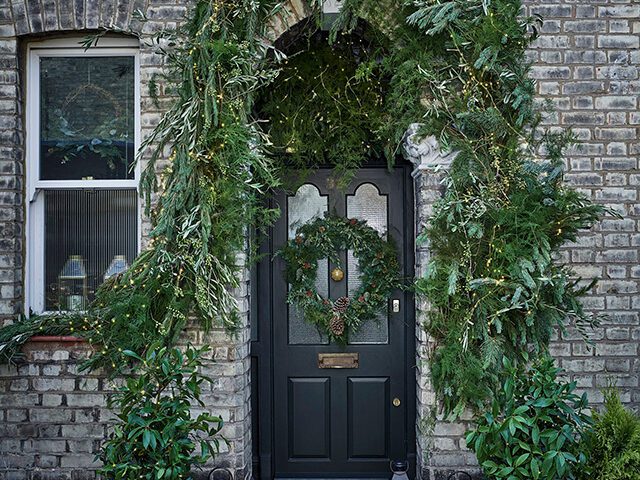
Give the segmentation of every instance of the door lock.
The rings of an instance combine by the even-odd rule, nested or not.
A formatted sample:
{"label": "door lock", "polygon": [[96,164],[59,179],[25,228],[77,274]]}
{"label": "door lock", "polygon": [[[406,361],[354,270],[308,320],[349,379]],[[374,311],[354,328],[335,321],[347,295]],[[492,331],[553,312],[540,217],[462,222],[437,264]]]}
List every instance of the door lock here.
{"label": "door lock", "polygon": [[393,299],[392,302],[392,312],[395,313],[399,313],[400,311],[400,300],[398,299]]}
{"label": "door lock", "polygon": [[402,404],[401,403],[400,399],[396,397],[396,398],[393,399],[393,403],[392,401],[394,407],[398,407]]}

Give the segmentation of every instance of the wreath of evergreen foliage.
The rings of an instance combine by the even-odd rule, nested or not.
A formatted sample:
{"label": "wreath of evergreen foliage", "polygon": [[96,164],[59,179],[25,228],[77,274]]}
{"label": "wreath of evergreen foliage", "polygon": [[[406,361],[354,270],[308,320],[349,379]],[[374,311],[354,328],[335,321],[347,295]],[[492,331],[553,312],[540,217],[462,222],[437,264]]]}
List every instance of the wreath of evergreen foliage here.
{"label": "wreath of evergreen foliage", "polygon": [[[329,40],[356,29],[362,17],[388,38],[383,55],[374,55],[360,62],[350,83],[385,81],[384,97],[377,113],[384,120],[370,124],[365,115],[352,118],[366,122],[361,131],[374,128],[389,162],[393,162],[408,126],[419,121],[423,133],[436,135],[443,149],[458,152],[446,182],[446,191],[421,239],[430,241],[432,258],[426,277],[417,282],[417,291],[428,299],[433,308],[425,327],[437,345],[431,361],[433,384],[448,413],[459,414],[465,406],[481,406],[490,401],[502,376],[502,356],[521,364],[523,350],[545,351],[552,327],[574,325],[584,331],[595,321],[584,313],[578,298],[591,287],[577,283],[568,269],[553,264],[553,255],[564,242],[575,239],[579,230],[590,227],[604,210],[562,184],[564,147],[570,142],[570,135],[541,132],[524,52],[537,33],[541,18],[522,18],[520,0],[345,0]],[[140,184],[149,205],[155,191],[161,191],[153,216],[152,244],[125,273],[102,286],[87,316],[57,321],[81,332],[100,348],[89,365],[121,366],[123,349],[143,352],[157,343],[171,345],[192,315],[206,328],[220,323],[232,331],[238,322],[237,307],[230,290],[237,286],[248,229],[271,222],[275,212],[262,208],[261,197],[279,183],[278,163],[271,160],[269,140],[253,117],[255,95],[272,87],[282,65],[262,40],[269,20],[282,11],[282,3],[275,0],[197,0],[189,19],[178,32],[164,33],[156,43],[166,60],[166,75],[155,82],[176,97],[173,105],[144,146],[151,157]],[[350,171],[371,153],[359,133],[338,148],[349,152],[344,161],[333,155],[338,171]],[[36,318],[1,333],[1,351],[14,352],[26,334],[44,325]],[[163,166],[164,151],[171,155],[159,183],[156,174]],[[321,0],[308,2],[319,15]],[[286,150],[288,143],[284,135],[278,144]],[[321,163],[317,157],[307,159],[313,164]],[[535,162],[540,151],[547,157]]]}
{"label": "wreath of evergreen foliage", "polygon": [[[295,237],[278,253],[286,263],[286,275],[290,288],[287,299],[289,303],[298,307],[302,310],[305,320],[313,324],[330,338],[341,344],[346,344],[350,333],[355,333],[364,321],[376,319],[377,314],[386,311],[389,298],[394,289],[400,288],[398,253],[392,241],[381,238],[379,234],[364,221],[333,216],[318,218],[297,228]],[[340,265],[338,253],[350,249],[358,262],[361,286],[348,297],[341,297],[333,303],[318,292],[316,287],[318,264],[319,259],[328,258],[333,265]],[[337,321],[339,326],[332,325],[332,321]]]}

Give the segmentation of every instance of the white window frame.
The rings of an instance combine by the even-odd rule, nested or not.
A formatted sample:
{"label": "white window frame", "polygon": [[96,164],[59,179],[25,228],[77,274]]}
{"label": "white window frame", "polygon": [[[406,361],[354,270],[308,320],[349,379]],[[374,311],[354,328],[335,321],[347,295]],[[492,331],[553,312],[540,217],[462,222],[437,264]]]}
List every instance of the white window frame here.
{"label": "white window frame", "polygon": [[[25,233],[26,247],[24,293],[24,311],[28,315],[30,311],[36,314],[47,313],[45,307],[44,196],[39,193],[47,189],[122,189],[139,191],[140,165],[136,162],[133,179],[111,180],[40,180],[40,57],[103,57],[125,56],[134,58],[134,150],[137,154],[141,143],[140,94],[140,68],[139,43],[138,39],[107,37],[101,38],[97,46],[86,49],[81,45],[82,37],[75,38],[55,39],[30,43],[27,48],[26,75],[26,144],[25,165],[26,185]],[[139,253],[141,246],[141,203],[139,199],[138,204],[137,247]]]}

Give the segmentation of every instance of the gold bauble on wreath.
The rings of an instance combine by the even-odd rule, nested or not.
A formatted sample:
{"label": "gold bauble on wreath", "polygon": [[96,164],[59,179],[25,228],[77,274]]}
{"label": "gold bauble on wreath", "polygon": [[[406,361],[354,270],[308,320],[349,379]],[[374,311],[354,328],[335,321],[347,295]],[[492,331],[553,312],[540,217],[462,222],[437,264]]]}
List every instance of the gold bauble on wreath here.
{"label": "gold bauble on wreath", "polygon": [[331,277],[335,282],[339,282],[343,280],[345,275],[343,270],[339,268],[334,268],[331,272]]}

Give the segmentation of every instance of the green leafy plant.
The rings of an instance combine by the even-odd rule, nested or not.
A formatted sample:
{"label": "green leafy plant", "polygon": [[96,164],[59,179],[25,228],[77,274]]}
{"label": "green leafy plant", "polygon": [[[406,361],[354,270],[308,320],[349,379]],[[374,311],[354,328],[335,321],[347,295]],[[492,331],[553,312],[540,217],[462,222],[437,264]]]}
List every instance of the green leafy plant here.
{"label": "green leafy plant", "polygon": [[[429,242],[432,259],[423,278],[417,281],[417,291],[428,299],[431,307],[425,327],[438,344],[431,360],[432,381],[446,412],[456,417],[467,407],[484,408],[502,381],[501,357],[506,356],[514,363],[521,359],[520,353],[531,348],[538,354],[545,352],[553,328],[574,326],[584,332],[598,320],[585,313],[578,299],[593,286],[575,281],[572,271],[553,262],[554,255],[564,242],[575,239],[578,231],[591,227],[604,210],[581,195],[563,185],[563,149],[572,141],[569,134],[551,134],[538,130],[540,115],[533,107],[534,88],[523,54],[536,37],[541,18],[520,16],[520,0],[451,0],[406,2],[408,27],[416,29],[412,33],[403,28],[404,38],[410,38],[381,65],[395,72],[391,79],[387,110],[397,119],[422,117],[422,133],[435,135],[443,149],[458,152],[445,181],[446,190],[420,239]],[[418,44],[414,41],[417,30],[424,35]],[[539,151],[546,151],[546,158],[538,158]]]}
{"label": "green leafy plant", "polygon": [[125,355],[140,362],[137,375],[127,379],[126,383],[110,400],[110,407],[117,407],[117,422],[109,439],[103,444],[98,458],[105,464],[99,472],[105,479],[129,479],[168,480],[189,478],[191,468],[203,464],[218,451],[219,439],[215,437],[223,426],[222,418],[204,412],[194,417],[192,408],[205,406],[200,399],[202,384],[211,380],[199,373],[202,363],[202,356],[209,348],[196,349],[189,347],[183,352],[177,348],[170,349],[163,347],[158,349],[150,349],[144,359],[131,351],[124,351]]}
{"label": "green leafy plant", "polygon": [[581,469],[579,478],[585,480],[640,480],[640,418],[631,411],[626,409],[621,402],[618,391],[613,388],[609,388],[604,391],[605,400],[604,409],[601,413],[594,413],[594,426],[584,437],[585,450],[588,457],[588,463]]}
{"label": "green leafy plant", "polygon": [[385,119],[383,112],[385,85],[379,68],[366,75],[365,70],[381,51],[373,32],[361,28],[359,34],[342,35],[331,45],[323,32],[312,32],[307,41],[296,42],[297,51],[287,51],[288,57],[282,62],[280,73],[274,83],[261,91],[257,104],[258,115],[268,121],[265,128],[273,145],[272,150],[274,156],[284,164],[295,167],[303,172],[318,166],[329,165],[334,166],[334,177],[342,184],[346,184],[358,166],[368,159],[382,157],[385,143],[377,133]]}
{"label": "green leafy plant", "polygon": [[531,479],[557,480],[575,478],[576,467],[585,463],[587,457],[581,450],[580,438],[592,421],[586,411],[587,405],[586,394],[581,397],[575,394],[576,383],[565,383],[556,377],[562,371],[554,366],[553,358],[543,357],[527,368],[516,367],[505,357],[504,362],[506,377],[503,387],[494,400],[491,410],[478,417],[476,421],[476,428],[466,435],[466,443],[476,454],[483,471],[489,478],[510,480]]}

